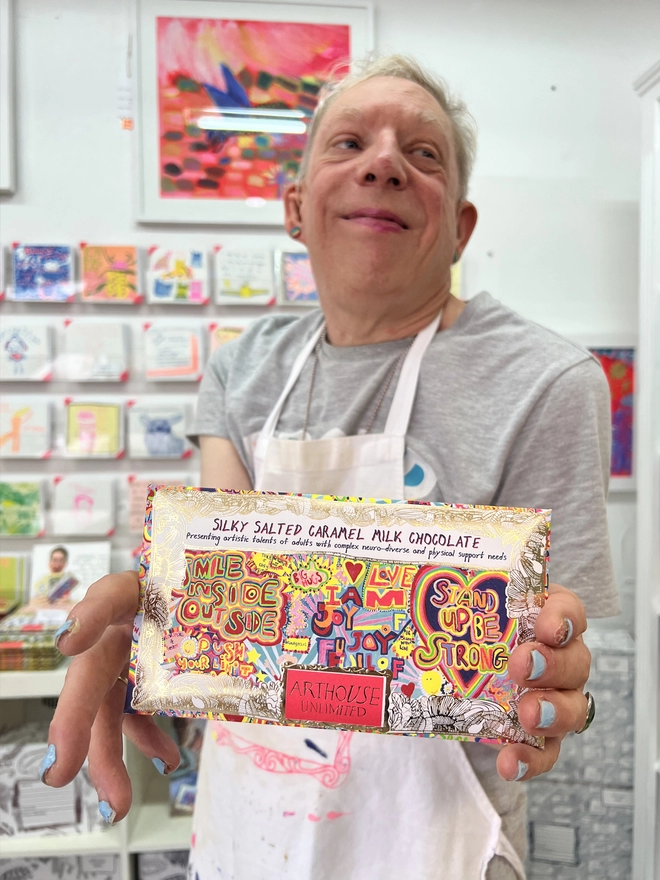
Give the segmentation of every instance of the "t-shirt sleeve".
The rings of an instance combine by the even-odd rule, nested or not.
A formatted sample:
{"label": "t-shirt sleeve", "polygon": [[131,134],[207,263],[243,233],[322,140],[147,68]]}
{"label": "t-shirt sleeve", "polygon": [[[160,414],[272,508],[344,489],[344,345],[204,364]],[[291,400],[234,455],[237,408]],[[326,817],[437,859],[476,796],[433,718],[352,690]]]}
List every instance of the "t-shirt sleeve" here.
{"label": "t-shirt sleeve", "polygon": [[201,382],[197,401],[196,414],[192,429],[188,434],[189,438],[195,445],[199,445],[199,436],[204,435],[220,437],[231,439],[229,429],[226,411],[226,393],[227,379],[234,356],[237,341],[229,342],[217,349],[209,359]]}
{"label": "t-shirt sleeve", "polygon": [[606,506],[611,444],[610,394],[606,379],[599,364],[594,359],[586,358],[559,375],[547,388],[532,410],[511,449],[495,503],[510,506],[532,506],[552,509],[549,579],[578,593],[590,617],[616,616],[620,609],[610,551]]}

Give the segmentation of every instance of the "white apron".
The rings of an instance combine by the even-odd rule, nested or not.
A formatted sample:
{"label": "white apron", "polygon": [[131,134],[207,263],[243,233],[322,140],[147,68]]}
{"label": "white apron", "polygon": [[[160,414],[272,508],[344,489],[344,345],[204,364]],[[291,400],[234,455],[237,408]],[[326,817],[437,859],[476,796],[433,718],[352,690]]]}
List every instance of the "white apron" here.
{"label": "white apron", "polygon": [[[510,862],[518,878],[525,878],[522,862],[501,829],[501,819],[488,798],[458,741],[217,722],[207,725],[196,803],[191,856],[192,874],[203,880],[385,880],[484,880],[489,861],[497,854]],[[405,437],[414,401],[422,358],[439,327],[440,315],[418,335],[404,360],[384,433],[314,440],[287,440],[273,436],[283,406],[323,330],[322,326],[297,357],[284,390],[259,435],[255,451],[255,488],[262,490],[403,499]]]}

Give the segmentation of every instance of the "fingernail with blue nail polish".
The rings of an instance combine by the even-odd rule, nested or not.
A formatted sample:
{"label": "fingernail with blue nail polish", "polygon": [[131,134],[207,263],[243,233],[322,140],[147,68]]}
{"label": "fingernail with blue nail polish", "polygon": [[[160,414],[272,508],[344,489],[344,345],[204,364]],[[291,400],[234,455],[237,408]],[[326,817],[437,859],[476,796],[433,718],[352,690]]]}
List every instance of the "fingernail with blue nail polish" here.
{"label": "fingernail with blue nail polish", "polygon": [[74,618],[66,621],[62,624],[56,632],[54,638],[55,646],[57,647],[58,642],[61,637],[66,633],[73,631],[77,628],[76,625],[79,622]]}
{"label": "fingernail with blue nail polish", "polygon": [[158,771],[162,775],[166,775],[167,771],[167,766],[160,758],[156,757],[152,759],[152,762]]}
{"label": "fingernail with blue nail polish", "polygon": [[111,807],[107,801],[103,800],[98,804],[99,812],[104,820],[108,825],[113,825],[115,821],[116,813]]}
{"label": "fingernail with blue nail polish", "polygon": [[532,681],[536,680],[542,676],[546,669],[546,662],[544,657],[538,650],[532,650],[530,657],[531,663],[531,670],[527,680]]}
{"label": "fingernail with blue nail polish", "polygon": [[557,633],[557,643],[559,647],[563,646],[569,642],[573,635],[573,625],[571,619],[565,618],[562,623],[562,624]]}
{"label": "fingernail with blue nail polish", "polygon": [[518,781],[522,779],[525,775],[529,769],[529,765],[521,761],[518,761],[518,771],[516,776],[515,776],[513,781]]}
{"label": "fingernail with blue nail polish", "polygon": [[540,700],[539,705],[540,710],[538,728],[543,729],[552,725],[556,718],[556,711],[554,706],[550,701]]}
{"label": "fingernail with blue nail polish", "polygon": [[40,769],[40,778],[42,782],[45,782],[45,776],[47,772],[54,764],[56,760],[56,748],[54,744],[50,744],[42,761]]}

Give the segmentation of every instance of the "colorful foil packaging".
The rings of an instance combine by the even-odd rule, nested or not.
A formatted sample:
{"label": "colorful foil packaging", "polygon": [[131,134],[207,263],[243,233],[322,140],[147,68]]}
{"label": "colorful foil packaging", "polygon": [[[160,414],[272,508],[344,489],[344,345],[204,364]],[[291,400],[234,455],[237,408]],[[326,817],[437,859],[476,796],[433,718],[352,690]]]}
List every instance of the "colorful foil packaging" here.
{"label": "colorful foil packaging", "polygon": [[134,631],[127,710],[142,713],[453,738],[477,741],[543,743],[523,730],[516,714],[521,691],[507,675],[508,656],[518,643],[534,639],[534,622],[545,598],[550,525],[550,510],[401,502],[170,487],[150,487],[140,572],[141,598]]}

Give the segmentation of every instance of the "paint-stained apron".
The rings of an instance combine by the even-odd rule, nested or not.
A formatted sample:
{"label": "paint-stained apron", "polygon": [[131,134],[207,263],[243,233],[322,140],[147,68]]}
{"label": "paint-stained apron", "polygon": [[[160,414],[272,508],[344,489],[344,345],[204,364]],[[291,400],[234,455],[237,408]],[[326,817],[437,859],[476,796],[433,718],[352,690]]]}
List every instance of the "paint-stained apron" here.
{"label": "paint-stained apron", "polygon": [[[190,871],[201,880],[404,880],[484,880],[489,861],[497,854],[509,862],[518,878],[525,878],[521,860],[502,831],[501,821],[458,742],[437,739],[215,722],[208,725],[203,748],[193,827]],[[284,389],[260,433],[255,450],[255,489],[399,499],[404,497],[404,444],[416,391],[422,359],[439,326],[440,315],[416,337],[403,363],[384,433],[299,441],[274,437],[282,407],[319,339],[323,327],[308,341],[295,362]]]}

